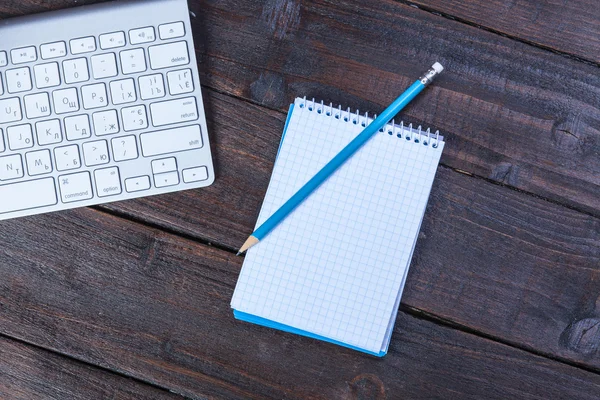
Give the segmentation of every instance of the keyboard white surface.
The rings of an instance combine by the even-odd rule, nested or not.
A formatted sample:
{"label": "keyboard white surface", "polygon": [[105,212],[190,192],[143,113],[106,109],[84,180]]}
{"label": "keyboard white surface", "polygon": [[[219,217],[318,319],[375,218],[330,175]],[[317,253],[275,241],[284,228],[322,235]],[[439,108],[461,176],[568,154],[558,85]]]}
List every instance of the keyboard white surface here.
{"label": "keyboard white surface", "polygon": [[0,24],[0,177],[0,220],[208,186],[214,181],[214,172],[188,9],[186,0],[157,0],[135,1],[117,1],[6,20]]}

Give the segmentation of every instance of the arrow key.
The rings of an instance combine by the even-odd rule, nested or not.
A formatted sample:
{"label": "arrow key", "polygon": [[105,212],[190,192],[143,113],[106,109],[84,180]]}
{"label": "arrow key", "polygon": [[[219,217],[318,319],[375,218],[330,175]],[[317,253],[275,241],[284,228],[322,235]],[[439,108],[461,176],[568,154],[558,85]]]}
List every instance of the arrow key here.
{"label": "arrow key", "polygon": [[177,167],[176,158],[172,157],[168,158],[154,160],[151,162],[153,174],[161,174],[166,172],[170,172],[177,171]]}
{"label": "arrow key", "polygon": [[179,177],[177,171],[173,172],[170,172],[158,174],[154,175],[155,186],[158,188],[166,187],[169,186],[173,186],[179,184]]}
{"label": "arrow key", "polygon": [[190,183],[207,180],[209,176],[208,175],[208,171],[206,166],[201,166],[203,167],[190,168],[182,171],[183,179],[184,183]]}
{"label": "arrow key", "polygon": [[149,176],[141,176],[137,177],[129,178],[125,180],[125,185],[126,191],[130,193],[133,192],[141,191],[150,189],[151,185]]}

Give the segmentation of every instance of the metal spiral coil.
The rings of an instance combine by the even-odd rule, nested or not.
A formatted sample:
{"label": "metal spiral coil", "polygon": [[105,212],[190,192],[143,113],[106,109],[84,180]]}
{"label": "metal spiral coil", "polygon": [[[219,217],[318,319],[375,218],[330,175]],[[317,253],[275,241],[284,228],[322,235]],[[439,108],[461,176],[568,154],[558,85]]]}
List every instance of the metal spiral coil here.
{"label": "metal spiral coil", "polygon": [[[364,127],[368,126],[377,118],[377,114],[370,118],[368,112],[361,116],[359,109],[353,113],[349,107],[343,111],[340,104],[336,109],[331,102],[328,106],[322,100],[319,104],[314,98],[311,101],[304,97],[299,104],[299,108],[304,108],[311,112],[315,111],[319,114],[338,119],[342,119],[347,122]],[[421,124],[415,130],[410,122],[407,128],[402,120],[398,125],[393,120],[380,129],[380,132],[389,132],[390,136],[403,137],[408,141],[415,143],[421,143],[426,146],[437,148],[439,144],[440,133],[437,129],[433,135],[428,127],[424,133]]]}

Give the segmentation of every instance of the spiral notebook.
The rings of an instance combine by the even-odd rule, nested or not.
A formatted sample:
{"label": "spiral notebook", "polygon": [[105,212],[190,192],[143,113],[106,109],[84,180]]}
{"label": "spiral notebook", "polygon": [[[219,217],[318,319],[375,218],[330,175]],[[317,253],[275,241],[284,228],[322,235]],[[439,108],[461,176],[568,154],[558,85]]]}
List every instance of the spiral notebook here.
{"label": "spiral notebook", "polygon": [[[237,319],[323,340],[379,356],[386,354],[410,263],[431,188],[444,145],[443,137],[426,130],[391,123],[382,129],[262,241],[247,252],[231,304]],[[373,119],[355,112],[299,98],[291,106],[270,183],[256,225],[259,226],[334,156]]]}

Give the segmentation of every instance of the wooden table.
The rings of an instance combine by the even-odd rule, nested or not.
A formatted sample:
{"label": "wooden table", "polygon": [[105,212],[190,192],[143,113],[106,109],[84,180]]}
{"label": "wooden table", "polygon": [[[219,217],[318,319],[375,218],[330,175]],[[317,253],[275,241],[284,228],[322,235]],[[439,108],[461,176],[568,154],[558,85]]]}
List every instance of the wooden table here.
{"label": "wooden table", "polygon": [[[216,183],[210,188],[0,223],[0,399],[107,399],[255,398],[385,399],[600,398],[600,12],[596,0],[547,1],[491,0],[332,1],[272,0],[192,0],[190,6],[217,173]],[[441,61],[447,71],[402,113],[405,121],[435,127],[446,136],[447,142],[428,206],[388,355],[379,359],[333,345],[235,321],[228,304],[243,260],[234,251],[252,230],[267,187],[288,106],[295,96],[309,96],[378,113],[434,61]],[[96,2],[92,0],[2,0],[0,18]]]}

